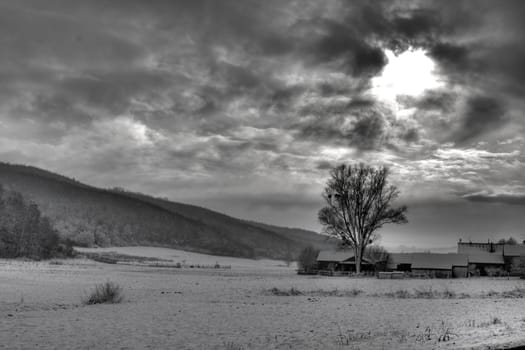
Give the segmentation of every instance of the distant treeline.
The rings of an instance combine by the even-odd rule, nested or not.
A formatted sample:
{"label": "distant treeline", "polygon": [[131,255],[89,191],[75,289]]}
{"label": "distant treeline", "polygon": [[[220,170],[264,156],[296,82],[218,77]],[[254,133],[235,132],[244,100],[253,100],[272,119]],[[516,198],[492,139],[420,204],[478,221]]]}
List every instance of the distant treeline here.
{"label": "distant treeline", "polygon": [[42,215],[38,207],[35,203],[26,201],[20,193],[13,191],[7,191],[0,183],[0,258],[8,258],[27,257],[35,259],[49,258],[60,255],[71,255],[72,251],[71,245],[66,242],[61,242],[59,234],[53,227],[49,219]]}

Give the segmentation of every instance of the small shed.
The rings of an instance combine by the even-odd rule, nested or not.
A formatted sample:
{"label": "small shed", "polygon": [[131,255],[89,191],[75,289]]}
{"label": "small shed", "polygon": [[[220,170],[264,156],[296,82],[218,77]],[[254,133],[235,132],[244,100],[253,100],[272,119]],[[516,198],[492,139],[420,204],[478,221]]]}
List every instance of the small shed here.
{"label": "small shed", "polygon": [[525,264],[525,244],[510,245],[506,244],[503,250],[503,256],[505,264],[505,269],[513,275],[519,275],[521,272],[520,264]]}
{"label": "small shed", "polygon": [[466,277],[468,270],[468,256],[464,254],[448,253],[450,254],[424,253],[414,253],[411,268],[413,272],[432,277],[450,278],[453,277]]}
{"label": "small shed", "polygon": [[[332,251],[328,250],[324,250],[319,253],[317,258],[318,268],[320,270],[341,271],[348,272],[352,272],[356,270],[355,265],[355,259],[354,252],[350,250],[340,250]],[[361,268],[364,271],[368,271],[373,270],[373,264],[370,260],[363,258]]]}
{"label": "small shed", "polygon": [[482,276],[488,276],[499,275],[505,273],[505,263],[503,255],[499,253],[478,253],[476,254],[468,254],[469,273],[473,275]]}

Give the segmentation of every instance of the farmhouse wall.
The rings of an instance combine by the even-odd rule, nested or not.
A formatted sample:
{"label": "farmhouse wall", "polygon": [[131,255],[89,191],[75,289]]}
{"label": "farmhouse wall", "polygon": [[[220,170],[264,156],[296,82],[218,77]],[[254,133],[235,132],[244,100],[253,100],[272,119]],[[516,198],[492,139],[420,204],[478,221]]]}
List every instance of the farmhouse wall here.
{"label": "farmhouse wall", "polygon": [[474,254],[483,252],[496,253],[503,253],[504,244],[498,243],[484,243],[462,242],[458,242],[458,254]]}
{"label": "farmhouse wall", "polygon": [[468,267],[456,266],[455,265],[452,269],[452,276],[456,278],[464,278],[468,276]]}

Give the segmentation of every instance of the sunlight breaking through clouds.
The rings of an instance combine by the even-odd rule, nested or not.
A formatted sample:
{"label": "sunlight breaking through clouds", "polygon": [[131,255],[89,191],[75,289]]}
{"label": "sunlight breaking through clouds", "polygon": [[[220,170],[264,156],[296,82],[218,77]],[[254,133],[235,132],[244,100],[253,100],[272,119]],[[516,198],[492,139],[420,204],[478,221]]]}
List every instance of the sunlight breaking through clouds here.
{"label": "sunlight breaking through clouds", "polygon": [[391,101],[395,101],[396,97],[402,95],[407,95],[415,97],[422,95],[425,90],[441,89],[445,85],[441,78],[436,73],[436,64],[428,55],[426,51],[422,49],[410,49],[396,55],[393,51],[386,49],[385,53],[388,59],[388,63],[383,69],[380,75],[372,79],[372,93],[376,95],[380,98],[385,98]]}
{"label": "sunlight breaking through clouds", "polygon": [[[229,210],[228,214],[280,224],[318,229],[315,205],[320,199],[321,186],[335,162],[360,162],[389,165],[408,205],[426,200],[431,209],[446,201],[468,205],[522,203],[509,197],[525,185],[523,96],[525,51],[521,49],[525,37],[524,2],[480,1],[478,12],[461,2],[301,1],[231,1],[166,1],[154,6],[142,1],[112,2],[89,1],[80,10],[60,0],[47,5],[32,0],[0,6],[0,29],[10,35],[0,37],[4,55],[0,55],[0,127],[0,160],[35,165],[102,187],[122,186],[179,201]],[[288,204],[296,217],[271,208],[277,192],[281,209]],[[440,223],[443,231],[452,231],[462,218]],[[504,193],[484,201],[479,197],[464,197],[469,193],[485,194]],[[524,227],[522,216],[511,219],[508,227]],[[419,226],[408,224],[405,229],[416,235],[426,219]]]}

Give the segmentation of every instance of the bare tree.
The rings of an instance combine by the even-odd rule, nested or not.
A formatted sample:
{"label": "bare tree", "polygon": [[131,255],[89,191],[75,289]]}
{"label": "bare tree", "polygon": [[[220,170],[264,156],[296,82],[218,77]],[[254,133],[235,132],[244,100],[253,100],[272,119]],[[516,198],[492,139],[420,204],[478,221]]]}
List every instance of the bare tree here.
{"label": "bare tree", "polygon": [[360,273],[362,260],[366,247],[378,238],[377,230],[387,223],[406,223],[407,206],[393,207],[393,202],[399,195],[398,189],[394,186],[388,185],[387,178],[389,173],[386,167],[376,168],[362,164],[348,166],[343,164],[331,170],[329,179],[325,188],[323,195],[327,205],[319,211],[318,217],[326,232],[341,239],[345,245],[354,249],[356,265],[356,272]]}
{"label": "bare tree", "polygon": [[319,250],[310,245],[302,250],[299,255],[297,260],[298,266],[300,271],[307,273],[309,273],[316,269],[317,261],[317,257],[319,253]]}
{"label": "bare tree", "polygon": [[503,238],[498,241],[499,244],[516,245],[518,244],[516,239],[512,237],[510,237],[507,239]]}
{"label": "bare tree", "polygon": [[375,263],[380,262],[388,262],[390,255],[388,251],[383,247],[379,245],[371,245],[367,246],[366,251],[365,249],[364,257],[370,260]]}

